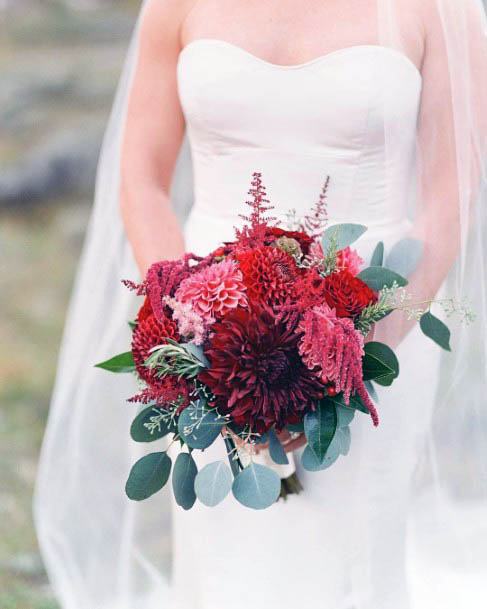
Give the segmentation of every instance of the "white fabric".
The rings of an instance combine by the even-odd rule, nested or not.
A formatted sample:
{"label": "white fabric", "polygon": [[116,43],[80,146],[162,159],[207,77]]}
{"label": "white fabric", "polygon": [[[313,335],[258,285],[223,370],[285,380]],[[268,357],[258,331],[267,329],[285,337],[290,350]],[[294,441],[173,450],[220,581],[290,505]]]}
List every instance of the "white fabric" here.
{"label": "white fabric", "polygon": [[[292,207],[302,212],[315,202],[325,177],[330,174],[329,207],[331,221],[362,221],[371,228],[359,245],[366,259],[376,241],[383,238],[387,248],[419,226],[427,255],[416,296],[427,294],[430,276],[445,254],[445,238],[435,221],[446,215],[461,228],[458,259],[443,292],[470,297],[479,319],[471,329],[454,328],[454,354],[440,357],[438,348],[414,330],[398,346],[402,374],[392,389],[380,392],[381,427],[376,431],[365,416],[354,419],[351,454],[320,474],[301,473],[306,492],[261,514],[246,510],[230,498],[212,511],[197,505],[189,514],[173,508],[168,489],[140,505],[128,502],[122,490],[131,464],[147,449],[129,441],[128,430],[135,411],[123,401],[135,392],[133,379],[111,376],[90,366],[128,347],[127,320],[133,317],[136,300],[120,286],[119,279],[137,277],[118,211],[119,163],[127,100],[137,59],[138,35],[134,39],[103,148],[95,208],[69,315],[41,461],[35,506],[40,545],[52,583],[64,609],[213,609],[323,607],[330,609],[484,609],[487,595],[482,579],[487,571],[487,419],[485,413],[487,355],[485,259],[487,100],[486,85],[487,51],[485,15],[479,0],[430,0],[439,62],[417,68],[407,54],[413,34],[403,0],[377,0],[369,19],[377,25],[377,44],[358,44],[297,66],[272,65],[229,43],[210,39],[194,41],[181,54],[178,66],[180,96],[185,111],[194,163],[195,204],[185,228],[188,248],[203,252],[233,234],[253,170],[261,171],[270,196],[280,215]],[[451,154],[455,161],[446,175],[436,176],[436,161]],[[433,109],[428,108],[429,92],[440,86],[443,96]],[[420,215],[431,206],[431,189],[436,208],[425,227]],[[199,461],[209,460],[224,449],[217,443]],[[440,399],[434,399],[435,383],[440,380]]]}

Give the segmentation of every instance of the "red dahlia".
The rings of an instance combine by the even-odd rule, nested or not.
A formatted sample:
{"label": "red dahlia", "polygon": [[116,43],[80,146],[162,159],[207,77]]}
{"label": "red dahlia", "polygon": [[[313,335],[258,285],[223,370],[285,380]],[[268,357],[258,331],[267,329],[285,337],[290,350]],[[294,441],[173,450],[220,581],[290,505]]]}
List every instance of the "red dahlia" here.
{"label": "red dahlia", "polygon": [[213,334],[205,353],[211,365],[199,375],[200,380],[207,385],[216,397],[216,405],[221,413],[228,413],[238,425],[249,425],[255,431],[262,433],[274,425],[281,430],[286,424],[298,422],[305,411],[313,407],[315,402],[323,396],[323,388],[316,376],[305,366],[298,352],[300,337],[293,328],[276,322],[267,312],[258,314],[247,309],[237,309],[212,326]]}
{"label": "red dahlia", "polygon": [[364,308],[370,304],[377,302],[377,294],[367,286],[364,282],[347,271],[340,271],[329,275],[324,280],[324,296],[327,304],[332,308],[334,308],[338,317],[347,317],[352,318],[358,316]]}
{"label": "red dahlia", "polygon": [[134,330],[132,338],[132,350],[135,366],[140,377],[147,383],[149,387],[133,400],[142,402],[155,401],[159,403],[172,402],[176,400],[180,394],[186,394],[186,389],[184,382],[169,376],[160,379],[154,371],[144,365],[153,347],[166,343],[168,338],[175,340],[179,339],[176,323],[164,314],[159,320],[151,313],[142,320],[139,313],[139,322]]}
{"label": "red dahlia", "polygon": [[278,248],[265,246],[247,251],[237,256],[244,283],[247,289],[247,296],[250,303],[256,305],[268,305],[272,307],[286,302],[294,293],[294,283],[298,275],[298,269],[294,260],[289,254]]}

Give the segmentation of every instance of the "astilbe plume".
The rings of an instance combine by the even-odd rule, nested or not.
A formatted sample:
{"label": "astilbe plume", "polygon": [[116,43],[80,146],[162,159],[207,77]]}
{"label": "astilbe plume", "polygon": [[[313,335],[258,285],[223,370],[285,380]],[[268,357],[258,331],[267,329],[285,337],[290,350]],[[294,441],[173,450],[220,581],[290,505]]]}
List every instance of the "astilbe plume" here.
{"label": "astilbe plume", "polygon": [[302,230],[312,236],[317,236],[321,234],[326,226],[328,221],[327,198],[327,194],[331,177],[328,176],[324,184],[317,202],[311,210],[310,214],[306,215],[303,220],[301,226],[302,226]]}
{"label": "astilbe plume", "polygon": [[194,344],[199,345],[203,344],[207,334],[207,325],[201,316],[195,311],[190,303],[184,303],[180,302],[175,298],[165,296],[163,300],[172,310],[172,317],[178,324],[178,329],[181,336],[187,340],[191,340]]}
{"label": "astilbe plume", "polygon": [[189,303],[197,314],[207,322],[211,322],[239,306],[243,307],[247,306],[246,288],[243,282],[242,274],[234,260],[228,258],[221,262],[209,266],[185,279],[177,289],[175,295],[176,299],[182,303]]}
{"label": "astilbe plume", "polygon": [[247,291],[248,301],[255,306],[269,306],[277,310],[281,304],[292,298],[294,294],[294,284],[298,276],[298,270],[294,258],[286,252],[276,247],[265,246],[241,253],[237,257]]}
{"label": "astilbe plume", "polygon": [[267,196],[266,190],[262,182],[261,173],[255,171],[252,177],[251,188],[248,192],[252,196],[252,201],[246,201],[246,204],[251,208],[251,212],[250,216],[240,215],[240,218],[248,224],[241,229],[235,228],[236,240],[236,251],[243,251],[262,246],[265,242],[267,231],[270,223],[274,222],[276,218],[266,215],[268,211],[273,209]]}
{"label": "astilbe plume", "polygon": [[378,425],[379,421],[377,410],[368,393],[363,381],[362,360],[364,353],[364,337],[355,328],[352,320],[338,317],[333,309],[324,304],[306,311],[296,331],[302,333],[299,345],[299,351],[305,363],[310,370],[317,370],[322,382],[326,384],[333,384],[337,393],[343,392],[345,404],[349,405],[351,395],[357,393],[371,414],[374,425]]}

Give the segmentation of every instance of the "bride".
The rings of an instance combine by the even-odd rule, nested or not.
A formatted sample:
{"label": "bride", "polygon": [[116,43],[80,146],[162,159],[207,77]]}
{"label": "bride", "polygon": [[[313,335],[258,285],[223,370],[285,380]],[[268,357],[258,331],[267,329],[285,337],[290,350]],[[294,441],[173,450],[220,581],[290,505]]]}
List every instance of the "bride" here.
{"label": "bride", "polygon": [[[479,609],[487,606],[487,477],[485,224],[487,105],[487,23],[479,0],[146,0],[106,135],[98,178],[96,202],[66,328],[53,402],[42,454],[35,506],[40,545],[53,586],[63,609],[313,609]],[[386,320],[379,339],[395,343],[403,372],[394,387],[378,397],[383,422],[378,430],[357,419],[350,453],[331,469],[309,475],[298,467],[305,491],[260,513],[245,509],[230,498],[212,510],[201,505],[186,513],[176,506],[166,490],[140,505],[129,502],[122,493],[129,467],[144,449],[126,440],[134,409],[123,401],[134,392],[133,379],[111,378],[91,366],[125,347],[129,339],[126,321],[133,318],[135,302],[119,283],[122,278],[136,279],[156,260],[179,257],[185,249],[201,254],[233,236],[254,170],[261,172],[276,213],[282,219],[291,208],[301,216],[315,203],[326,176],[330,176],[328,212],[330,224],[343,221],[365,223],[370,229],[356,246],[367,262],[377,241],[383,241],[390,266],[410,275],[409,291],[417,302],[439,295],[438,312],[463,309],[458,299],[467,298],[478,315],[474,325],[455,325],[453,353],[442,356],[406,319],[395,315]],[[185,130],[189,136],[194,172],[194,206],[182,231],[169,198],[173,173]],[[222,448],[216,443],[201,459],[212,459]]]}

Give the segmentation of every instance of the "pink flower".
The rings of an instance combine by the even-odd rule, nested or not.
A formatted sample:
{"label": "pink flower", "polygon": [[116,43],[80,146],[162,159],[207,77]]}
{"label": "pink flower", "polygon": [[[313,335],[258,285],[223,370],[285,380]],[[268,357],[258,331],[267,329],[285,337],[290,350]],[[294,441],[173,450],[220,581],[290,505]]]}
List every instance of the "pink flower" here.
{"label": "pink flower", "polygon": [[[348,246],[342,250],[338,251],[336,259],[336,271],[348,271],[351,275],[356,276],[360,271],[364,264],[364,260],[360,256],[357,251]],[[309,255],[313,262],[319,266],[319,264],[324,258],[324,254],[322,246],[319,241],[314,241],[310,247]]]}
{"label": "pink flower", "polygon": [[349,405],[351,395],[357,393],[370,412],[374,425],[378,425],[379,421],[377,410],[369,396],[363,381],[362,364],[362,358],[364,354],[364,338],[355,328],[352,320],[348,318],[341,318],[336,316],[335,310],[324,304],[306,311],[297,329],[302,335],[299,346],[299,351],[306,366],[312,370],[317,368],[320,377],[323,383],[333,385],[337,393],[343,392],[345,404]]}
{"label": "pink flower", "polygon": [[346,270],[355,277],[360,271],[364,263],[364,261],[359,255],[357,251],[348,247],[344,249],[339,251],[337,255],[337,270],[341,271]]}
{"label": "pink flower", "polygon": [[182,303],[190,303],[194,311],[207,322],[213,322],[217,317],[221,317],[238,306],[247,307],[247,299],[242,274],[233,260],[227,259],[219,263],[210,266],[184,280],[180,285],[175,295],[176,299]]}
{"label": "pink flower", "polygon": [[187,303],[182,303],[174,298],[167,296],[162,300],[173,310],[172,317],[178,324],[178,330],[180,335],[187,340],[191,340],[194,344],[199,345],[203,344],[207,334],[207,325],[201,316],[193,310],[191,304]]}

